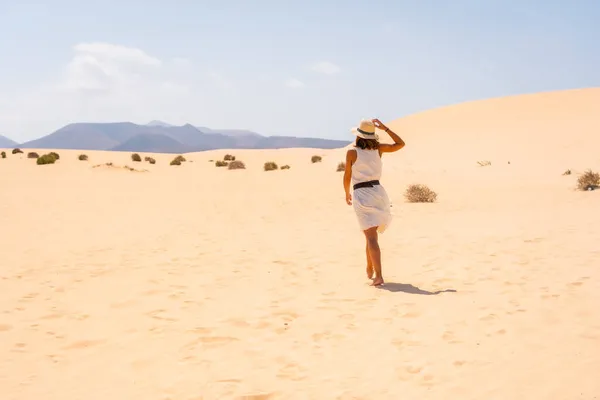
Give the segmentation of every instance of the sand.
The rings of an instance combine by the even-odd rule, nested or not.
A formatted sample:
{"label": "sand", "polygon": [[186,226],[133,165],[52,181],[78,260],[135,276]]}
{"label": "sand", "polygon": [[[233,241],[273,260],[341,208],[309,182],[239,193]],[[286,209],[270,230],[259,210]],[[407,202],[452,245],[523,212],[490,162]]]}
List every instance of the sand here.
{"label": "sand", "polygon": [[[156,165],[130,162],[129,153],[89,152],[89,161],[77,161],[80,151],[58,150],[62,158],[54,165],[39,166],[23,155],[0,158],[0,265],[0,397],[4,400],[85,400],[312,399],[600,399],[600,282],[600,191],[582,192],[573,190],[579,174],[588,168],[600,171],[600,89],[588,89],[474,102],[431,111],[390,122],[408,143],[406,149],[385,158],[383,183],[391,197],[395,219],[381,239],[385,288],[369,288],[365,273],[364,241],[351,207],[345,205],[341,174],[334,169],[346,150],[303,149],[214,151],[184,155],[189,161],[180,166],[169,166],[172,155],[156,154]],[[437,204],[408,204],[402,196],[409,183],[426,183],[439,194]],[[228,151],[246,163],[247,169],[231,171],[213,166]],[[288,171],[261,171],[264,161],[291,165]],[[144,172],[92,166],[106,162],[148,170]],[[311,164],[313,153],[323,156],[322,163]]]}

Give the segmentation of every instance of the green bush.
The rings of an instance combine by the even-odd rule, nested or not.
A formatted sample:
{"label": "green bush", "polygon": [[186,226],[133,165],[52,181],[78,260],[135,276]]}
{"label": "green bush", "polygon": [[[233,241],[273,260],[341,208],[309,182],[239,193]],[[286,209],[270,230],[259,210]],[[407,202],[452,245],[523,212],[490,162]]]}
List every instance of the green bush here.
{"label": "green bush", "polygon": [[36,163],[39,165],[52,164],[53,164],[56,162],[57,158],[51,153],[47,153],[49,154],[45,154],[38,158]]}
{"label": "green bush", "polygon": [[578,179],[577,186],[579,190],[592,190],[596,189],[600,187],[600,174],[591,170],[586,170]]}
{"label": "green bush", "polygon": [[60,158],[59,154],[55,152],[51,152],[48,154],[52,155],[55,159],[55,160],[59,160]]}
{"label": "green bush", "polygon": [[266,162],[264,165],[264,171],[278,170],[278,165],[274,162]]}
{"label": "green bush", "polygon": [[431,203],[435,202],[437,198],[437,194],[425,185],[421,184],[411,184],[407,189],[405,193],[405,197],[408,202],[413,203]]}
{"label": "green bush", "polygon": [[240,169],[244,169],[246,168],[244,163],[242,161],[238,160],[234,160],[229,163],[228,168],[229,170]]}

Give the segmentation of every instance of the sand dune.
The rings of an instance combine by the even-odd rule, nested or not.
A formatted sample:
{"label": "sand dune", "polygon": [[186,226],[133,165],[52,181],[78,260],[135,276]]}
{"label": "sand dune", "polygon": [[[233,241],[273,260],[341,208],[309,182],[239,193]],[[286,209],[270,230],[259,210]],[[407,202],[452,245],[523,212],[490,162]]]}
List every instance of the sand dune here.
{"label": "sand dune", "polygon": [[[2,225],[0,283],[0,393],[3,400],[210,399],[594,399],[600,395],[600,329],[598,268],[600,264],[599,193],[574,191],[578,174],[587,168],[599,170],[600,88],[479,101],[430,111],[391,122],[407,142],[406,149],[385,159],[384,182],[394,204],[395,221],[381,239],[386,288],[369,288],[364,272],[364,244],[351,208],[345,205],[341,177],[334,169],[346,150],[293,149],[232,151],[248,168],[233,171],[213,166],[228,150],[188,154],[182,166],[168,166],[174,155],[154,154],[157,164],[132,163],[129,153],[88,152],[89,161],[77,161],[78,152],[58,150],[62,158],[54,165],[39,166],[24,154],[0,159],[0,221]],[[425,183],[439,193],[437,204],[405,204],[402,194],[409,183]],[[291,170],[263,172],[264,161],[291,165]],[[107,162],[148,170],[140,173],[120,168],[91,168]],[[323,155],[322,163],[310,163],[312,154]],[[480,160],[490,160],[491,166],[478,166]]]}

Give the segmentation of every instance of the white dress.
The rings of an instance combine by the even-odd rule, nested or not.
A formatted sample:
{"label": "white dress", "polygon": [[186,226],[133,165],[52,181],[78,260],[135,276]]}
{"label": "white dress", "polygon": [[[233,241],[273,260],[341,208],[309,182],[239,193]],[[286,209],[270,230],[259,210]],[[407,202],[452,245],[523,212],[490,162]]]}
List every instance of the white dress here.
{"label": "white dress", "polygon": [[[390,202],[387,193],[382,185],[375,185],[372,187],[361,187],[353,191],[353,205],[361,231],[376,226],[378,227],[377,231],[382,234],[390,224],[392,220]],[[357,158],[355,162],[352,166],[352,184],[380,179],[382,174],[382,161],[378,150],[365,150],[355,147]]]}

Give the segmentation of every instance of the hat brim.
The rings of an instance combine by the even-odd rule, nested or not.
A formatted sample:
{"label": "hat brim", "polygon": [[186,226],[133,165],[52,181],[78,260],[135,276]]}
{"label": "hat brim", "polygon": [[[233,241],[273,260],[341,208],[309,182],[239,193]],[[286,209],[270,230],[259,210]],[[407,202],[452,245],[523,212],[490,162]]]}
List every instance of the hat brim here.
{"label": "hat brim", "polygon": [[351,131],[355,136],[365,139],[372,139],[379,140],[379,137],[377,133],[371,134],[365,134],[359,131],[358,128],[354,127],[356,128],[352,128]]}

